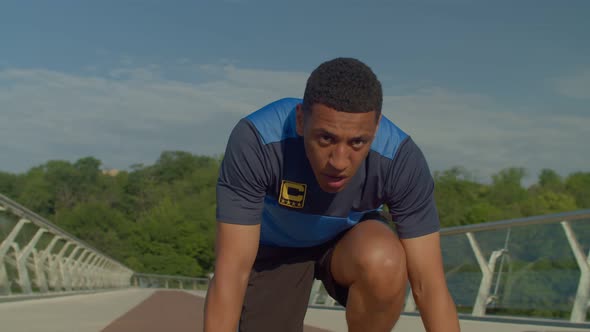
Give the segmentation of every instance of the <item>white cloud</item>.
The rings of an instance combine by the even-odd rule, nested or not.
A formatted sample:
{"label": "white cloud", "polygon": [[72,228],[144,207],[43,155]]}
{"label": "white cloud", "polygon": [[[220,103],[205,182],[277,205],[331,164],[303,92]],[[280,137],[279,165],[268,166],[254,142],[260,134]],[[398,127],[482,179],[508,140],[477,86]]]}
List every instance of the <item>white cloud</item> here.
{"label": "white cloud", "polygon": [[464,166],[476,172],[482,181],[488,180],[490,175],[506,167],[525,167],[532,176],[527,180],[535,182],[538,171],[543,168],[551,168],[566,174],[575,170],[587,170],[590,163],[590,155],[586,143],[590,141],[590,117],[586,117],[543,112],[539,110],[509,108],[484,95],[459,93],[438,87],[419,90],[412,94],[385,97],[384,106],[384,113],[411,135],[424,151],[433,169],[446,169],[455,165]]}
{"label": "white cloud", "polygon": [[590,99],[590,69],[584,69],[574,74],[560,78],[554,81],[555,89],[561,94],[572,98],[581,99]]}
{"label": "white cloud", "polygon": [[280,96],[287,95],[293,86],[302,86],[301,74],[295,73],[256,72],[232,67],[217,67],[218,75],[202,84],[195,84],[163,79],[158,66],[148,66],[140,68],[122,68],[112,70],[104,76],[84,76],[40,69],[7,69],[0,72],[0,151],[8,151],[0,153],[0,169],[20,172],[51,159],[65,159],[72,160],[89,155],[99,158],[107,166],[123,168],[137,162],[152,163],[162,150],[178,149],[207,154],[217,154],[222,153],[230,130],[239,118]]}
{"label": "white cloud", "polygon": [[[302,95],[308,73],[245,69],[236,64],[212,65],[196,65],[182,61],[189,71],[201,76],[195,84],[166,78],[166,70],[157,66],[133,67],[114,69],[100,77],[96,71],[80,75],[37,69],[14,69],[0,70],[0,170],[20,172],[51,159],[75,159],[90,155],[97,157],[108,167],[125,168],[134,163],[152,163],[163,150],[182,150],[205,154],[218,154],[223,152],[229,132],[238,119],[269,102],[281,97]],[[528,109],[517,109],[503,104],[484,94],[471,94],[433,86],[394,96],[385,89],[384,114],[412,136],[424,151],[433,171],[460,165],[477,172],[483,180],[503,168],[513,166],[526,167],[532,174],[532,181],[540,168],[552,168],[563,174],[576,170],[588,171],[590,156],[586,143],[590,141],[590,117],[556,114]]]}

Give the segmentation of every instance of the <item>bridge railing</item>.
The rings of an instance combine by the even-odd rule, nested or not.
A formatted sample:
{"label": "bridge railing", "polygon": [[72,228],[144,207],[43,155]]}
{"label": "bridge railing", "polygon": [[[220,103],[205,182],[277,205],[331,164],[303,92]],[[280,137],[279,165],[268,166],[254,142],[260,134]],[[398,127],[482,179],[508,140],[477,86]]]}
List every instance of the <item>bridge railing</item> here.
{"label": "bridge railing", "polygon": [[8,198],[0,193],[0,253],[0,296],[15,294],[29,295],[35,293],[69,292],[81,290],[110,289],[130,286],[130,279],[134,272],[122,264],[62,230],[40,216]]}
{"label": "bridge railing", "polygon": [[132,276],[132,286],[142,288],[158,288],[173,289],[196,290],[207,290],[209,283],[209,278],[197,278],[178,276],[170,275],[148,274],[137,273]]}
{"label": "bridge railing", "polygon": [[[441,243],[446,279],[451,293],[460,312],[477,317],[496,315],[553,318],[581,324],[589,320],[590,286],[590,210],[571,212],[441,229]],[[0,295],[63,292],[82,290],[105,289],[135,286],[140,287],[195,289],[206,289],[209,279],[137,273],[52,224],[40,216],[0,194],[0,291]],[[320,283],[315,282],[309,304],[316,305],[333,306],[336,302],[326,294]],[[416,312],[416,306],[409,291],[404,311]]]}
{"label": "bridge railing", "polygon": [[[588,322],[590,293],[590,210],[578,211],[441,229],[440,233],[445,272],[448,285],[459,311],[477,317],[494,315],[536,317],[565,320],[575,323]],[[315,283],[309,304],[331,306],[336,305],[334,300],[327,296],[320,283]],[[409,291],[404,312],[416,312],[416,306]]]}

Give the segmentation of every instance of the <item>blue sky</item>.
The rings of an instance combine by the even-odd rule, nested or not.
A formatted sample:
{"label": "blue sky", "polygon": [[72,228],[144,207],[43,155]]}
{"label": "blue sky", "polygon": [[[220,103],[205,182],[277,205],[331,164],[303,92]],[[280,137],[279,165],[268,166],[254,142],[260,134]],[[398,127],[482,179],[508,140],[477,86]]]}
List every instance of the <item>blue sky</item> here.
{"label": "blue sky", "polygon": [[124,169],[135,163],[152,164],[163,150],[180,150],[213,155],[222,153],[229,132],[238,119],[271,101],[286,96],[301,97],[308,74],[323,61],[340,56],[357,57],[372,67],[384,85],[384,114],[413,136],[425,153],[433,172],[461,164],[484,181],[504,167],[526,167],[533,182],[541,168],[553,168],[563,175],[576,171],[590,171],[590,17],[589,1],[261,1],[219,1],[5,1],[0,4],[0,170],[19,173],[52,159],[74,160],[89,155],[99,158],[105,167]]}

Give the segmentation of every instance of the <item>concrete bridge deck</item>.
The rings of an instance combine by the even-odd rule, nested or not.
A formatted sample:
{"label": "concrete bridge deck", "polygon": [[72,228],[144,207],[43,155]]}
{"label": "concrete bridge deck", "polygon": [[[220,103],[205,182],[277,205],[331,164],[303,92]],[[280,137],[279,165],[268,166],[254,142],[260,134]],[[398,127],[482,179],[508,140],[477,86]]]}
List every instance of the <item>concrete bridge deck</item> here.
{"label": "concrete bridge deck", "polygon": [[[204,292],[194,291],[160,290],[131,288],[125,290],[18,301],[0,303],[0,331],[7,332],[145,332],[163,331],[180,332],[191,332],[202,331]],[[589,331],[588,327],[584,329],[568,327],[492,322],[461,319],[462,332],[546,332]],[[305,332],[347,331],[343,310],[311,308],[307,311]],[[413,332],[424,331],[420,318],[416,316],[402,315],[393,331],[398,332]]]}

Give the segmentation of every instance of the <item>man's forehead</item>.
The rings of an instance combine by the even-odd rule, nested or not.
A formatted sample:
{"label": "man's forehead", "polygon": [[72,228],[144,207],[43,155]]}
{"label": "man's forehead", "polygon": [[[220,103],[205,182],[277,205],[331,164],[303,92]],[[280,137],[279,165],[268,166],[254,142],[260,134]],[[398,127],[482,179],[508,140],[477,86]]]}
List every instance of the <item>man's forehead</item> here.
{"label": "man's forehead", "polygon": [[314,129],[337,130],[348,130],[374,132],[376,128],[377,120],[377,116],[375,111],[363,113],[354,113],[338,111],[329,107],[322,105],[314,106],[310,115],[310,124]]}
{"label": "man's forehead", "polygon": [[310,128],[312,133],[317,134],[326,134],[343,139],[363,138],[366,139],[373,137],[376,133],[377,129],[376,125],[368,125],[367,122],[356,123],[340,122],[335,121],[331,122],[327,121],[312,121]]}
{"label": "man's forehead", "polygon": [[312,110],[324,110],[329,109],[338,112],[342,113],[355,114],[360,114],[369,113],[374,114],[377,112],[374,110],[368,109],[364,110],[361,112],[357,112],[351,111],[347,109],[341,109],[337,107],[338,106],[333,107],[326,103],[318,102],[314,103],[310,106],[311,111]]}

